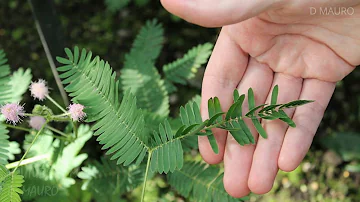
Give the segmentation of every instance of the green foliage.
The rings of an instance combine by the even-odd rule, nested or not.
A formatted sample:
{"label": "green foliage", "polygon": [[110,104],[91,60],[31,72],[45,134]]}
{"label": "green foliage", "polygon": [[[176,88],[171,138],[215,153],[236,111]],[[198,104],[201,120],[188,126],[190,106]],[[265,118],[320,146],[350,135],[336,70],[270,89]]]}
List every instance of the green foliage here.
{"label": "green foliage", "polygon": [[24,71],[22,68],[20,68],[10,76],[10,67],[7,63],[6,53],[2,50],[0,50],[0,105],[13,102],[19,102],[21,99],[23,93],[27,90],[32,78],[31,71],[28,69]]}
{"label": "green foliage", "polygon": [[164,31],[162,25],[158,23],[156,19],[147,21],[138,34],[135,39],[132,46],[130,52],[126,55],[124,68],[134,68],[134,66],[140,66],[138,68],[144,68],[146,67],[141,67],[143,63],[147,63],[154,62],[159,55],[161,51],[164,39]]}
{"label": "green foliage", "polygon": [[7,161],[9,157],[8,154],[9,153],[8,149],[10,145],[9,144],[9,140],[8,142],[9,136],[7,135],[8,133],[8,131],[4,125],[0,123],[0,165],[3,165],[7,164]]}
{"label": "green foliage", "polygon": [[[74,141],[70,143],[63,147],[62,151],[57,153],[55,149],[54,155],[58,155],[55,162],[52,162],[51,168],[52,172],[52,178],[59,180],[63,187],[69,187],[75,183],[74,179],[68,177],[71,171],[75,168],[79,167],[88,156],[87,154],[79,154],[81,150],[84,146],[87,141],[91,138],[93,134],[90,130],[90,127],[87,125],[80,125],[78,132],[78,138]],[[54,141],[54,145],[59,144],[59,140]]]}
{"label": "green foliage", "polygon": [[222,180],[224,174],[220,170],[218,166],[209,166],[205,164],[197,162],[186,162],[181,170],[176,170],[175,172],[168,175],[168,182],[183,196],[187,198],[191,198],[192,201],[205,202],[216,202],[220,201],[225,202],[229,202],[242,201],[248,198],[237,199],[232,197],[227,194],[224,188]]}
{"label": "green foliage", "polygon": [[323,146],[336,152],[346,161],[356,160],[360,160],[360,148],[359,146],[360,142],[360,138],[359,134],[355,133],[336,133],[331,135],[330,135],[323,138],[321,142]]}
{"label": "green foliage", "polygon": [[[244,120],[249,117],[263,137],[267,136],[259,121],[260,118],[272,120],[279,119],[290,125],[294,124],[282,109],[296,107],[307,103],[311,101],[298,100],[283,104],[276,104],[278,89],[277,85],[273,90],[271,104],[256,105],[252,88],[248,92],[248,99],[249,111],[243,116],[242,107],[246,95],[239,95],[238,91],[234,90],[234,102],[227,112],[223,112],[218,97],[210,98],[208,102],[208,109],[209,119],[202,121],[198,104],[192,101],[180,108],[180,119],[183,124],[178,125],[178,129],[174,130],[167,118],[169,113],[169,98],[162,79],[154,64],[161,50],[163,38],[163,28],[154,20],[147,23],[136,38],[130,53],[126,55],[124,67],[121,71],[122,101],[119,100],[119,81],[108,63],[98,57],[92,58],[92,52],[80,51],[76,46],[73,51],[65,49],[67,59],[58,56],[57,60],[64,65],[57,70],[63,72],[60,76],[66,86],[65,89],[73,99],[72,100],[85,106],[85,111],[87,115],[87,122],[96,122],[92,129],[99,142],[104,145],[101,149],[108,149],[107,155],[112,154],[111,160],[117,159],[117,164],[129,165],[133,163],[139,166],[148,153],[148,161],[146,169],[146,176],[150,168],[154,172],[163,173],[176,172],[184,166],[184,152],[182,141],[201,135],[208,136],[212,147],[215,152],[219,151],[216,141],[210,129],[217,128],[228,130],[240,145],[254,144],[255,140]],[[212,45],[206,44],[190,51],[183,59],[164,67],[165,78],[168,77],[168,83],[178,83],[185,84],[186,79],[193,77],[192,72],[205,62]],[[104,163],[84,168],[81,177],[88,180],[88,184],[102,176],[103,172],[109,172],[103,167],[111,164]],[[110,200],[116,200],[112,197],[120,193],[120,180],[112,183],[114,192],[108,194]],[[193,197],[205,196],[208,191],[203,188],[199,192],[197,185],[194,193],[202,193]],[[209,176],[216,177],[219,171],[215,172],[212,167],[208,170],[201,169],[206,173],[210,172]],[[214,182],[210,192],[214,189],[220,189],[220,178]],[[216,193],[210,196],[216,199],[225,195]],[[89,190],[96,190],[95,185],[91,185]],[[210,199],[200,198],[199,201]],[[158,129],[153,126],[159,124]],[[136,98],[140,98],[138,104]],[[101,198],[104,196],[96,195]],[[215,176],[211,175],[213,171]]]}
{"label": "green foliage", "polygon": [[141,184],[144,178],[144,173],[145,169],[143,165],[137,166],[133,166],[125,167],[116,165],[114,162],[107,159],[102,158],[100,163],[96,161],[86,167],[82,167],[82,171],[78,173],[78,178],[85,180],[82,186],[82,190],[86,190],[91,192],[96,200],[99,201],[116,202],[120,200],[120,196],[126,191],[132,190]]}
{"label": "green foliage", "polygon": [[183,164],[183,151],[180,139],[175,139],[175,134],[174,134],[168,121],[164,121],[164,125],[160,123],[158,133],[154,131],[154,134],[151,163],[150,166],[152,171],[162,173],[174,172],[175,169],[180,169]]}
{"label": "green foliage", "polygon": [[164,38],[162,25],[155,20],[147,21],[146,25],[141,29],[133,44],[132,48],[126,56],[124,67],[121,71],[121,78],[122,88],[124,92],[128,90],[138,98],[138,107],[147,110],[160,116],[161,117],[167,117],[169,114],[169,98],[168,93],[165,88],[164,82],[161,78],[159,73],[155,66],[155,60],[158,56],[161,50]]}
{"label": "green foliage", "polygon": [[[50,156],[41,162],[20,167],[19,169],[21,174],[25,175],[24,192],[24,200],[29,201],[34,199],[38,202],[45,201],[64,202],[68,201],[71,196],[68,192],[68,188],[75,184],[75,180],[71,175],[71,173],[74,169],[79,167],[87,157],[87,154],[79,154],[86,142],[93,136],[89,126],[80,124],[78,132],[78,138],[72,142],[63,142],[52,137],[50,131],[45,131],[33,145],[29,152],[29,156],[47,155]],[[29,143],[33,140],[33,135],[26,135],[26,141],[25,148],[27,148]],[[63,143],[63,145],[60,153],[57,148]]]}
{"label": "green foliage", "polygon": [[130,0],[105,0],[105,4],[107,8],[110,12],[115,12],[126,6],[130,3]]}
{"label": "green foliage", "polygon": [[[129,0],[105,0],[105,4],[107,8],[109,11],[114,13],[120,10],[128,5],[131,1]],[[138,6],[144,6],[148,4],[149,0],[134,0],[134,3]]]}
{"label": "green foliage", "polygon": [[187,80],[194,78],[195,74],[201,66],[207,62],[209,56],[210,56],[213,45],[209,43],[204,43],[206,44],[199,45],[195,47],[190,50],[181,58],[169,64],[163,66],[163,71],[165,75],[165,81],[169,93],[173,92],[177,88],[172,84],[176,83],[184,85],[187,83]]}
{"label": "green foliage", "polygon": [[[209,130],[212,128],[219,128],[228,130],[238,143],[242,145],[256,143],[252,135],[249,128],[245,123],[243,119],[247,117],[260,124],[258,117],[271,120],[280,119],[286,122],[288,117],[285,113],[282,113],[282,109],[303,105],[311,101],[295,101],[284,104],[275,104],[255,106],[254,96],[251,87],[248,94],[249,111],[244,117],[242,114],[242,104],[246,95],[239,95],[236,89],[234,92],[234,102],[224,118],[220,103],[218,98],[210,98],[208,104],[209,116],[208,120],[202,121],[199,108],[196,103],[190,103],[180,109],[180,116],[183,124],[174,135],[169,123],[165,120],[164,124],[160,124],[158,132],[156,131],[148,143],[148,139],[149,135],[144,132],[145,123],[143,112],[137,109],[135,97],[127,91],[120,106],[118,99],[117,86],[115,79],[115,75],[108,64],[96,57],[91,60],[91,52],[82,51],[80,61],[79,58],[79,51],[76,46],[73,54],[69,49],[65,49],[69,59],[59,58],[57,60],[65,65],[57,69],[65,72],[59,76],[64,78],[63,83],[68,85],[65,89],[74,97],[73,99],[86,106],[86,111],[90,117],[88,121],[98,121],[92,128],[96,130],[95,135],[100,135],[98,139],[101,144],[105,144],[102,149],[109,149],[108,154],[115,153],[111,159],[118,159],[118,164],[122,163],[128,165],[137,159],[135,163],[140,164],[146,153],[153,154],[151,161],[151,167],[153,171],[164,172],[172,172],[176,169],[181,169],[183,162],[183,152],[180,140],[189,136],[200,135],[208,135],[212,146],[215,152],[219,152],[215,139]],[[255,125],[255,126],[265,138],[266,134],[261,125]],[[276,96],[278,90],[275,90],[272,96]],[[154,89],[150,88],[147,90],[151,91]],[[160,96],[159,100],[163,100]]]}
{"label": "green foliage", "polygon": [[104,144],[103,149],[109,149],[107,154],[114,154],[111,159],[118,159],[118,164],[122,163],[128,165],[136,160],[136,164],[140,164],[146,153],[147,147],[148,137],[143,134],[145,124],[142,113],[136,106],[136,100],[134,96],[127,91],[120,106],[118,98],[118,82],[115,81],[115,74],[110,67],[110,65],[97,57],[92,59],[92,52],[87,53],[84,49],[79,54],[79,50],[76,46],[73,54],[69,49],[65,49],[69,59],[57,57],[57,61],[65,65],[57,68],[64,73],[59,76],[64,79],[63,84],[67,85],[65,89],[76,101],[86,106],[85,110],[88,117],[87,122],[98,121],[91,129],[97,131],[93,134],[100,137],[96,139],[102,144]]}
{"label": "green foliage", "polygon": [[12,161],[13,160],[15,160],[15,154],[20,154],[21,152],[20,145],[19,143],[15,141],[11,141],[10,143],[9,141],[9,147],[7,148],[8,152],[8,159]]}
{"label": "green foliage", "polygon": [[11,75],[9,83],[11,87],[10,91],[12,92],[12,98],[7,101],[8,102],[20,102],[21,98],[22,100],[22,96],[28,89],[28,87],[31,82],[32,77],[30,68],[25,70],[21,68],[20,68]]}
{"label": "green foliage", "polygon": [[9,84],[10,80],[9,76],[10,74],[10,66],[7,64],[7,60],[6,55],[3,50],[0,50],[0,104],[2,105],[8,102],[12,97],[12,92],[10,91],[11,87]]}
{"label": "green foliage", "polygon": [[22,185],[24,181],[23,176],[18,174],[19,173],[11,173],[2,165],[0,165],[0,201],[3,202],[20,202],[21,200],[19,194],[23,194],[23,192],[21,189]]}
{"label": "green foliage", "polygon": [[19,168],[19,172],[24,175],[25,179],[25,184],[24,182],[23,189],[24,193],[22,197],[23,201],[30,201],[34,200],[37,202],[42,201],[65,202],[67,197],[66,190],[59,181],[51,176],[51,166],[46,162],[36,163],[27,165]]}

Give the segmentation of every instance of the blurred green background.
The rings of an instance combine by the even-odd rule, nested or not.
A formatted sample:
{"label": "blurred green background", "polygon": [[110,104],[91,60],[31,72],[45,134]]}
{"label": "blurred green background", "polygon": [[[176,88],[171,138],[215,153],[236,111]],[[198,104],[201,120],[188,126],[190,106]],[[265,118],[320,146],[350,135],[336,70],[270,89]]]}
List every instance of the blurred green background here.
{"label": "blurred green background", "polygon": [[[219,29],[209,29],[190,24],[168,13],[157,0],[104,0],[73,0],[69,1],[59,0],[49,1],[47,0],[43,2],[53,2],[53,7],[56,12],[55,16],[59,20],[58,29],[54,29],[52,33],[60,38],[55,49],[62,51],[63,47],[72,47],[76,45],[90,50],[110,63],[117,73],[122,68],[124,55],[130,48],[137,33],[146,20],[156,18],[165,27],[165,35],[164,48],[156,65],[159,67],[180,57],[189,49],[198,44],[208,42],[215,43]],[[360,107],[360,71],[358,67],[354,72],[339,83],[322,122],[310,151],[301,165],[294,172],[288,173],[280,172],[272,191],[264,196],[252,196],[250,201],[360,201]],[[53,89],[53,96],[60,101],[56,85],[36,28],[29,1],[3,0],[0,3],[0,49],[4,49],[7,54],[10,66],[15,69],[22,67],[31,67],[34,78],[45,78]],[[180,87],[178,94],[171,95],[171,101],[174,107],[172,113],[176,115],[178,107],[196,94],[200,94],[200,89],[203,69],[188,87]],[[174,193],[160,176],[151,182],[154,186],[149,186],[155,201],[183,201],[183,199]],[[34,102],[27,94],[24,101],[30,109]],[[98,148],[97,143],[94,141],[89,143]],[[133,193],[135,198],[139,190]],[[12,139],[21,138],[15,135]],[[90,156],[98,156],[90,153]],[[42,13],[42,17],[47,17]]]}

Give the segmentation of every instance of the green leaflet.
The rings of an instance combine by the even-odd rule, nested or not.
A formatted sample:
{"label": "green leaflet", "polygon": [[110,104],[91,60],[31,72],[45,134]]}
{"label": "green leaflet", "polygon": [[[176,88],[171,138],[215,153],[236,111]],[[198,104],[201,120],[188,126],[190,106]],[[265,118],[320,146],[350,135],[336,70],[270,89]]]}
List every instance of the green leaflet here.
{"label": "green leaflet", "polygon": [[271,99],[271,103],[269,104],[274,105],[277,103],[278,91],[278,85],[275,85],[273,89]]}
{"label": "green leaflet", "polygon": [[215,136],[211,133],[209,133],[208,138],[208,139],[213,150],[215,154],[218,154],[219,152],[219,150]]}
{"label": "green leaflet", "polygon": [[[263,127],[262,127],[260,122],[256,117],[252,116],[250,117],[256,129],[261,136],[266,139],[267,138],[267,134]],[[253,90],[250,88],[248,91],[248,99],[249,111],[250,111],[256,108],[255,105],[255,100]]]}

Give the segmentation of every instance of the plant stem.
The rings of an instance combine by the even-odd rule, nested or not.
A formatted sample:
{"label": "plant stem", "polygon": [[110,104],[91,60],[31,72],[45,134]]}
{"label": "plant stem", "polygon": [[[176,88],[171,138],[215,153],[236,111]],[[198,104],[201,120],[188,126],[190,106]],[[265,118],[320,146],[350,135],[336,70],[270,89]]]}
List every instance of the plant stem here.
{"label": "plant stem", "polygon": [[33,131],[30,129],[18,126],[16,126],[8,124],[2,124],[9,128],[11,128],[24,131],[32,133],[31,132]]}
{"label": "plant stem", "polygon": [[32,117],[38,116],[42,116],[40,115],[33,114],[25,113],[22,115]]}
{"label": "plant stem", "polygon": [[[7,169],[11,169],[16,167],[19,166],[17,165],[22,166],[33,163],[49,158],[50,155],[48,154],[45,154],[41,155],[33,157],[26,159],[25,158],[22,162],[19,162],[19,161],[8,164],[6,166]],[[18,164],[20,163],[20,165]]]}
{"label": "plant stem", "polygon": [[46,40],[42,29],[37,18],[33,4],[34,3],[30,0],[29,1],[29,2],[32,12],[34,15],[36,28],[43,46],[44,50],[46,55],[53,74],[55,80],[61,95],[64,103],[66,105],[70,104],[69,103],[69,101],[65,91],[64,88],[63,84],[62,84],[58,73],[56,68],[55,63],[51,54],[48,44]]}
{"label": "plant stem", "polygon": [[75,137],[77,140],[78,136],[77,123],[76,122],[72,122],[73,126],[73,131],[75,135]]}
{"label": "plant stem", "polygon": [[67,137],[68,135],[52,127],[48,125],[45,127],[52,131],[62,136]]}
{"label": "plant stem", "polygon": [[142,202],[144,201],[146,186],[148,174],[149,169],[150,165],[151,155],[152,157],[152,151],[149,151],[148,156],[146,168],[146,172],[145,173],[143,186],[142,190],[141,201]]}
{"label": "plant stem", "polygon": [[66,141],[70,140],[69,139],[62,136],[60,136],[52,134],[44,133],[43,135],[51,136],[51,137],[59,139]]}
{"label": "plant stem", "polygon": [[62,117],[70,115],[70,113],[64,113],[62,114],[52,116],[54,117]]}
{"label": "plant stem", "polygon": [[53,99],[48,95],[45,97],[48,99],[57,107],[62,111],[65,113],[67,113],[67,111],[62,107]]}
{"label": "plant stem", "polygon": [[37,139],[39,135],[40,135],[46,125],[47,125],[47,121],[37,133],[30,145],[28,149],[27,149],[25,153],[20,160],[18,164],[12,172],[12,173],[16,173],[15,172],[17,169],[21,164],[24,159],[33,145]]}

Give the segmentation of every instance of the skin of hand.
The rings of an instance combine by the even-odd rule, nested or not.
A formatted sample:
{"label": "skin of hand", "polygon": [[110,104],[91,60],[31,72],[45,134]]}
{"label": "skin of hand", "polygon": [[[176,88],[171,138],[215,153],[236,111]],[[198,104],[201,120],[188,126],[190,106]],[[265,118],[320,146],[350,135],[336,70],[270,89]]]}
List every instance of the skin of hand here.
{"label": "skin of hand", "polygon": [[[286,111],[296,124],[297,128],[291,128],[281,121],[261,121],[268,134],[268,138],[264,139],[259,136],[249,120],[245,120],[257,141],[257,145],[241,146],[224,130],[213,130],[220,150],[218,156],[213,152],[206,136],[199,138],[199,147],[203,159],[210,164],[216,164],[224,161],[225,170],[224,179],[224,186],[227,192],[234,197],[242,197],[252,192],[258,194],[263,194],[270,191],[278,170],[291,171],[298,166],[308,151],[335,87],[336,82],[341,80],[360,64],[360,1],[348,0],[271,0],[265,1],[237,0],[160,0],[164,7],[172,13],[192,23],[207,27],[222,27],[221,31],[206,70],[203,81],[201,111],[204,119],[208,118],[207,111],[207,100],[211,97],[218,96],[225,112],[232,103],[232,92],[236,87],[241,94],[247,92],[248,88],[253,88],[257,105],[269,102],[273,86],[279,85],[279,93],[278,102],[283,103],[297,99],[316,100],[312,103],[292,110]],[[348,9],[339,15],[329,12],[330,8],[334,11]]]}

